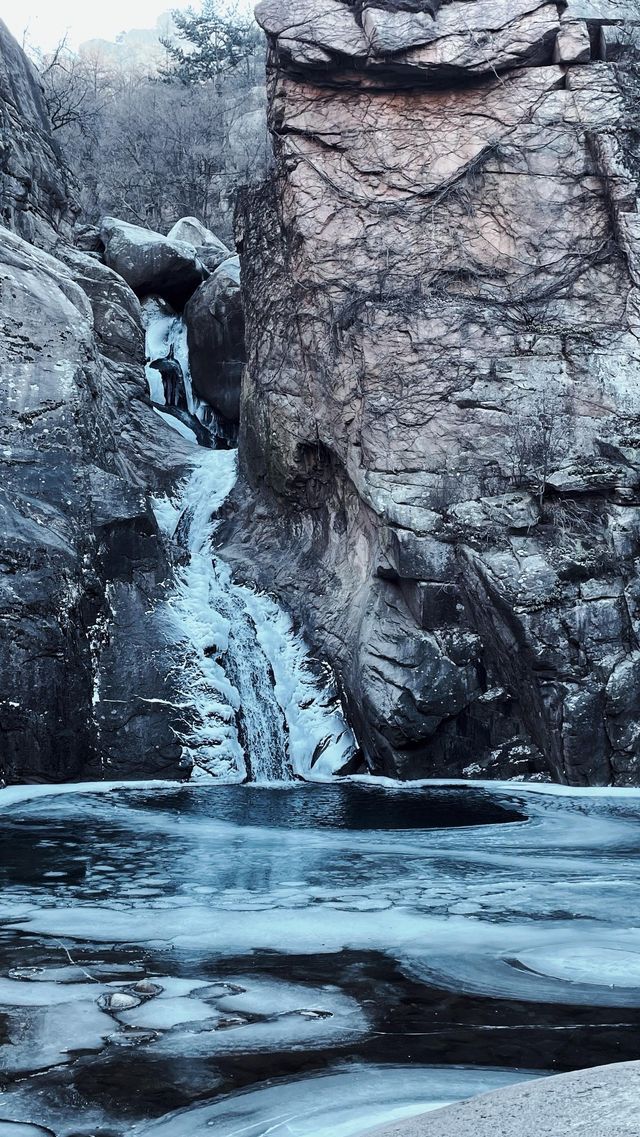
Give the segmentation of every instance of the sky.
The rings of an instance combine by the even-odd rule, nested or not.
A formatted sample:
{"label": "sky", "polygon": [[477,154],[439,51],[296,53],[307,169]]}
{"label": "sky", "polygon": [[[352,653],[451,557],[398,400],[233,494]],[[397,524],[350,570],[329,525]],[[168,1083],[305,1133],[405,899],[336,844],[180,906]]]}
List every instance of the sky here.
{"label": "sky", "polygon": [[[0,15],[21,44],[26,31],[31,46],[50,50],[68,33],[69,46],[76,47],[87,39],[100,38],[112,40],[121,32],[137,28],[153,28],[158,17],[172,7],[188,7],[187,0],[96,0],[5,0],[0,0]],[[246,0],[242,6],[248,8],[250,3]]]}

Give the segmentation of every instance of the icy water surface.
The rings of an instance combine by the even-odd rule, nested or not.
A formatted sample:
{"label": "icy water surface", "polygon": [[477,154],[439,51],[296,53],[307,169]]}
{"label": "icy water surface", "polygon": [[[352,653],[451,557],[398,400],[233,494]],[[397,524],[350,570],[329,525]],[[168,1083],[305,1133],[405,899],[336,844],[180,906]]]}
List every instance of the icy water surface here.
{"label": "icy water surface", "polygon": [[141,1134],[159,1137],[352,1137],[370,1127],[529,1076],[640,1056],[639,795],[571,794],[514,787],[384,788],[351,782],[332,785],[152,787],[34,796],[0,792],[0,1137],[23,1137],[25,1122],[46,1127],[58,1136]]}

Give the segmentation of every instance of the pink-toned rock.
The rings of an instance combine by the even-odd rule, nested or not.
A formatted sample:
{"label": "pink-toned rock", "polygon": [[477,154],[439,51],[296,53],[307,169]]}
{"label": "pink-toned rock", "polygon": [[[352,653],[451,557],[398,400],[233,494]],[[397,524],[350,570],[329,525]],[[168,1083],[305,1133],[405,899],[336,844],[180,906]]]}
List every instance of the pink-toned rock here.
{"label": "pink-toned rock", "polygon": [[[635,583],[640,499],[640,224],[636,194],[640,165],[629,120],[637,107],[634,65],[587,61],[585,37],[596,43],[608,5],[574,1],[559,23],[557,4],[528,2],[368,3],[358,12],[351,4],[267,1],[257,11],[270,43],[270,117],[276,152],[275,180],[247,199],[240,220],[248,343],[241,428],[245,470],[263,504],[246,528],[266,582],[274,580],[341,673],[368,760],[376,768],[403,776],[460,774],[473,760],[480,774],[544,774],[577,783],[638,782],[640,761],[618,704],[614,716],[605,694],[610,675],[635,653],[640,626],[640,595]],[[282,39],[304,45],[309,58],[283,49]],[[247,561],[241,533],[228,555]],[[499,701],[481,700],[490,688],[505,692]],[[639,688],[623,706],[640,705]]]}

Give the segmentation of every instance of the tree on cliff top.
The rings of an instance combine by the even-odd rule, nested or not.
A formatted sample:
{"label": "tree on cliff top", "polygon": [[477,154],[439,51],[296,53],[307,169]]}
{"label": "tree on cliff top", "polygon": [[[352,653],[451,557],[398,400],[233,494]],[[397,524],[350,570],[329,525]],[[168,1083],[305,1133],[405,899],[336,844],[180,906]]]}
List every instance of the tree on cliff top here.
{"label": "tree on cliff top", "polygon": [[186,11],[172,10],[172,16],[178,39],[183,41],[184,46],[170,38],[161,40],[168,54],[169,64],[162,74],[165,79],[178,80],[186,85],[207,82],[249,60],[255,55],[258,44],[257,29],[251,18],[239,16],[237,5],[223,5],[217,0],[202,0],[201,11],[197,12],[191,6]]}

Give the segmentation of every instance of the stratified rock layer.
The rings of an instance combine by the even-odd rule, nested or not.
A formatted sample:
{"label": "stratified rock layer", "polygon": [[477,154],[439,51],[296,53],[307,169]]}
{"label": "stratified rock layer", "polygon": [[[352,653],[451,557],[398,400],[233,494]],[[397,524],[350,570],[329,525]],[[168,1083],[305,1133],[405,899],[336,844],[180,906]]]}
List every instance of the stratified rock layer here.
{"label": "stratified rock layer", "polygon": [[[599,0],[475,0],[345,3],[335,0],[263,0],[256,13],[269,38],[270,121],[277,159],[273,182],[246,198],[239,218],[249,357],[243,396],[242,451],[260,503],[246,525],[251,549],[339,668],[370,765],[400,776],[538,774],[575,783],[637,782],[640,778],[640,623],[637,560],[640,550],[640,215],[637,210],[640,13],[637,4]],[[229,554],[246,561],[248,552],[239,543]]]}

